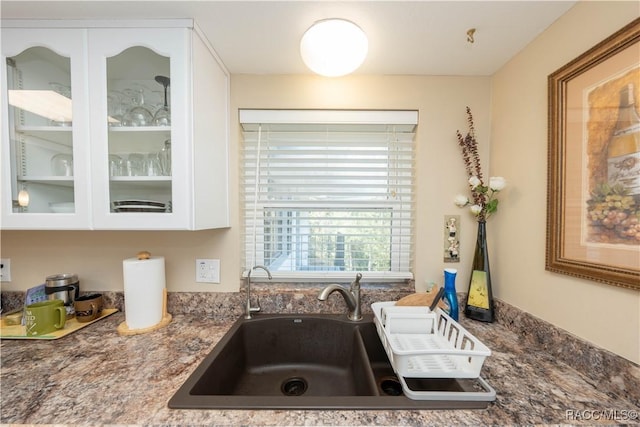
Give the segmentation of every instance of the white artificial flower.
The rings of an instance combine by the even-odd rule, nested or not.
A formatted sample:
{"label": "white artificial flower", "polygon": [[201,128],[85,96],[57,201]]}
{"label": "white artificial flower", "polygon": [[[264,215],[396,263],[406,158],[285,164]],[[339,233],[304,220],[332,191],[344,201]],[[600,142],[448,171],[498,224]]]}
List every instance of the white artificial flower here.
{"label": "white artificial flower", "polygon": [[479,205],[475,204],[471,206],[470,207],[470,211],[475,215],[479,215],[482,210],[482,207]]}
{"label": "white artificial flower", "polygon": [[478,186],[482,184],[482,183],[478,177],[474,175],[469,178],[468,182],[470,185],[472,190],[473,190]]}
{"label": "white artificial flower", "polygon": [[469,202],[469,198],[463,195],[457,195],[454,200],[454,204],[459,207],[463,207],[466,206]]}
{"label": "white artificial flower", "polygon": [[489,182],[489,187],[494,191],[500,191],[505,188],[506,184],[506,180],[502,177],[499,176],[495,177],[490,177]]}

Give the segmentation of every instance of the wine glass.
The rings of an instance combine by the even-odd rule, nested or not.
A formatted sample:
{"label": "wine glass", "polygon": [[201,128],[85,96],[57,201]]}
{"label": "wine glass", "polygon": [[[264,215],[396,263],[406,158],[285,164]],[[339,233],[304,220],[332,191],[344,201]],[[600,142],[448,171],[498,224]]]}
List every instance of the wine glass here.
{"label": "wine glass", "polygon": [[163,106],[158,109],[155,114],[153,118],[153,124],[156,126],[167,126],[171,125],[171,116],[167,100],[167,88],[170,83],[170,78],[165,76],[155,76],[155,81],[164,86],[164,97]]}
{"label": "wine glass", "polygon": [[144,89],[138,89],[133,92],[132,101],[133,99],[133,106],[123,117],[123,126],[148,126],[152,124],[153,117],[150,111],[145,106]]}

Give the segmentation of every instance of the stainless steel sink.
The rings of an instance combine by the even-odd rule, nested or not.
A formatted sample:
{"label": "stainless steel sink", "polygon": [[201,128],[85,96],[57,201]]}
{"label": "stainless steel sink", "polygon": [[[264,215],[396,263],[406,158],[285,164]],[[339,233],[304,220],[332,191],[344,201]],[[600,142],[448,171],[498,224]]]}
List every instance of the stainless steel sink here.
{"label": "stainless steel sink", "polygon": [[[413,400],[405,397],[376,332],[371,315],[365,315],[362,321],[350,321],[343,315],[312,314],[296,315],[260,314],[251,319],[240,318],[231,328],[169,401],[169,408],[196,409],[221,408],[266,409],[306,408],[311,409],[475,408],[487,407],[488,401],[450,400]],[[464,393],[477,391],[477,385],[472,381],[450,379],[440,380],[422,380],[418,381],[421,387],[448,392]]]}

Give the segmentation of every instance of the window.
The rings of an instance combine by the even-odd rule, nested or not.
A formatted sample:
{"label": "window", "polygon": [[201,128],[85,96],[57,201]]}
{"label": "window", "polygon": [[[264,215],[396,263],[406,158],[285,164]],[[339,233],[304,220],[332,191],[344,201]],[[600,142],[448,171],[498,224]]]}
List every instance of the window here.
{"label": "window", "polygon": [[301,281],[339,279],[351,280],[355,272],[362,272],[368,280],[394,280],[411,278],[414,217],[414,135],[417,119],[417,111],[257,110],[240,110],[240,120],[243,130],[241,202],[244,225],[244,268],[265,264],[276,279]]}

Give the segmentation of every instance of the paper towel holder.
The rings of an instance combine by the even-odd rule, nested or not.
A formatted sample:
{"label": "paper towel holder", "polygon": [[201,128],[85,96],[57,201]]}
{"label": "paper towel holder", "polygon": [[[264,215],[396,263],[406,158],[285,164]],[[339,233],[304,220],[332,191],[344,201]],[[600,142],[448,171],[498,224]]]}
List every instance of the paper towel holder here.
{"label": "paper towel holder", "polygon": [[167,312],[167,290],[163,288],[163,316],[160,322],[155,325],[146,328],[136,329],[131,329],[127,326],[126,322],[122,322],[117,328],[117,332],[121,335],[125,336],[136,335],[151,332],[166,326],[170,323],[172,319],[172,315]]}
{"label": "paper towel holder", "polygon": [[[162,318],[158,324],[145,328],[134,329],[130,329],[126,323],[126,321],[121,323],[117,328],[118,334],[124,336],[128,336],[142,334],[154,331],[166,326],[170,323],[172,319],[172,315],[167,311],[167,291],[165,287],[163,290],[163,303],[162,310],[163,314]],[[140,251],[137,255],[138,260],[150,259],[150,253],[146,251]]]}

